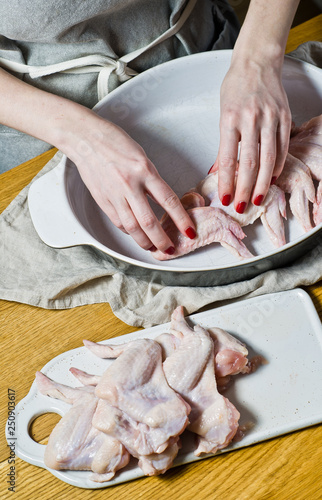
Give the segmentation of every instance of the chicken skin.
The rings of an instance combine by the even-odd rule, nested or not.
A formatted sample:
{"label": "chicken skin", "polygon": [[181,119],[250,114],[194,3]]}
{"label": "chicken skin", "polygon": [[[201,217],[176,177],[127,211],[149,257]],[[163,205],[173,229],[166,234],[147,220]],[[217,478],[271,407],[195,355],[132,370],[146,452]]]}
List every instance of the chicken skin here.
{"label": "chicken skin", "polygon": [[97,407],[98,399],[94,394],[94,387],[72,388],[55,382],[50,379],[40,372],[36,372],[36,380],[39,391],[43,394],[66,402],[72,405],[71,409],[66,413],[54,428],[49,438],[45,451],[44,461],[48,467],[58,470],[89,470],[94,472],[89,479],[98,482],[108,481],[114,477],[116,471],[126,466],[130,460],[130,455],[123,445],[116,439],[94,428],[92,424],[92,419]]}
{"label": "chicken skin", "polygon": [[298,127],[296,127],[292,130],[291,145],[296,143],[300,143],[302,142],[314,144],[322,146],[322,115],[312,118]]}
{"label": "chicken skin", "polygon": [[[104,373],[97,384],[95,391],[96,396],[106,401],[112,406],[119,409],[135,421],[143,424],[160,435],[157,441],[152,445],[150,452],[158,452],[163,447],[165,448],[170,437],[180,434],[184,429],[188,422],[189,407],[168,385],[162,369],[162,353],[160,345],[151,339],[138,339],[123,346],[122,354],[116,359]],[[111,353],[114,358],[116,353]]]}
{"label": "chicken skin", "polygon": [[[133,419],[116,408],[112,407],[104,399],[99,399],[96,410],[93,416],[92,423],[95,428],[107,434],[111,434],[118,437],[132,456],[138,459],[138,465],[146,476],[155,475],[164,473],[170,468],[181,446],[179,436],[172,437],[168,440],[167,447],[158,453],[150,453],[151,447],[151,435],[147,425],[134,421]],[[96,386],[102,377],[95,375],[91,375],[79,369],[71,368],[70,370],[73,374],[82,384]],[[103,349],[109,346],[96,344],[96,352],[100,352],[100,357],[110,357],[112,353],[112,349]],[[120,356],[123,351],[116,349],[117,356]],[[152,438],[158,435],[154,428]],[[187,412],[191,411],[187,404]]]}
{"label": "chicken skin", "polygon": [[[197,234],[195,238],[190,240],[181,234],[169,216],[165,214],[160,221],[161,225],[172,241],[175,251],[171,256],[159,251],[151,253],[156,260],[169,260],[185,255],[199,248],[218,242],[239,259],[252,258],[251,254],[242,241],[245,235],[240,228],[251,224],[260,219],[273,245],[278,248],[286,244],[283,218],[286,219],[286,204],[285,193],[289,194],[290,209],[297,220],[306,232],[310,231],[314,226],[322,222],[322,115],[313,118],[299,127],[294,126],[292,130],[288,154],[285,162],[284,168],[275,185],[271,185],[264,200],[259,206],[249,203],[244,213],[240,215],[235,209],[233,203],[228,206],[223,206],[218,193],[218,161],[213,165],[210,173],[196,186],[182,196],[181,201],[195,225]],[[316,190],[312,179],[317,180],[319,184]],[[221,210],[216,212],[210,209]]]}
{"label": "chicken skin", "polygon": [[94,427],[119,439],[130,453],[139,460],[139,465],[146,475],[163,473],[171,466],[174,458],[177,454],[180,446],[179,436],[189,423],[188,416],[190,412],[190,407],[167,383],[162,366],[162,353],[161,346],[155,341],[148,339],[141,339],[117,346],[106,346],[84,341],[87,348],[97,355],[103,358],[117,358],[98,380],[87,374],[81,374],[79,370],[73,372],[77,377],[81,376],[84,382],[96,384],[95,393],[99,400],[92,422]]}
{"label": "chicken skin", "polygon": [[181,439],[186,430],[195,435],[193,451],[196,456],[206,453],[215,453],[229,445],[239,429],[240,414],[233,404],[221,393],[229,377],[241,373],[249,373],[253,371],[247,357],[248,351],[245,345],[224,330],[214,327],[207,330],[198,325],[191,328],[185,320],[183,306],[178,306],[171,315],[170,332],[164,332],[154,339],[138,338],[122,344],[101,344],[85,340],[84,345],[95,356],[111,360],[102,374],[91,374],[73,366],[69,371],[83,386],[74,388],[55,382],[40,372],[36,374],[37,387],[42,394],[64,401],[71,406],[51,433],[45,452],[45,465],[56,470],[92,470],[91,480],[99,482],[110,481],[118,470],[126,467],[132,455],[145,475],[155,475],[164,473],[170,468],[181,447]]}
{"label": "chicken skin", "polygon": [[194,452],[197,457],[203,453],[213,453],[227,446],[236,434],[238,427],[239,413],[232,403],[218,392],[215,374],[215,365],[214,344],[209,333],[198,325],[191,329],[184,319],[183,308],[180,306],[174,310],[171,320],[171,332],[180,339],[180,344],[163,362],[164,371],[169,385],[187,401],[191,407],[189,430],[197,434],[198,438],[198,446]]}
{"label": "chicken skin", "polygon": [[[182,307],[178,307],[173,313],[171,319],[171,333],[164,333],[157,337],[156,341],[162,346],[163,362],[163,370],[169,386],[184,399],[191,409],[189,416],[189,424],[187,429],[198,435],[198,446],[195,452],[196,456],[202,453],[214,453],[219,449],[226,447],[233,438],[238,428],[239,413],[229,400],[219,393],[216,381],[216,365],[220,376],[224,377],[228,375],[247,371],[247,348],[227,333],[219,329],[213,329],[211,334],[199,326],[191,329],[185,321]],[[132,342],[115,346],[91,343],[86,340],[86,345],[94,353],[103,358],[121,356]],[[96,379],[85,373],[83,380],[88,383]]]}
{"label": "chicken skin", "polygon": [[214,207],[223,209],[226,213],[239,223],[241,227],[251,224],[260,218],[263,225],[271,241],[275,247],[279,247],[285,244],[285,235],[283,218],[286,219],[286,204],[284,192],[276,186],[271,186],[263,203],[259,206],[249,204],[245,212],[242,214],[237,213],[232,204],[227,207],[223,207],[218,192],[218,173],[215,172],[210,174],[197,185],[195,190],[205,198],[206,204]]}
{"label": "chicken skin", "polygon": [[310,171],[313,179],[319,182],[318,183],[315,200],[313,204],[313,220],[315,225],[322,223],[322,115],[313,118],[295,130],[291,138],[289,150],[292,155],[304,163]]}
{"label": "chicken skin", "polygon": [[244,259],[254,257],[242,241],[245,235],[238,223],[221,209],[208,206],[203,207],[197,207],[186,210],[197,228],[197,237],[191,240],[181,234],[170,217],[165,218],[161,226],[169,236],[174,244],[175,251],[171,256],[160,251],[153,252],[153,257],[158,260],[168,260],[185,255],[199,248],[215,242],[219,243],[231,253],[238,258]]}
{"label": "chicken skin", "polygon": [[306,232],[313,228],[310,212],[310,202],[315,204],[315,189],[309,168],[299,159],[288,153],[283,170],[277,181],[277,185],[286,193],[290,195],[289,201],[291,211]]}

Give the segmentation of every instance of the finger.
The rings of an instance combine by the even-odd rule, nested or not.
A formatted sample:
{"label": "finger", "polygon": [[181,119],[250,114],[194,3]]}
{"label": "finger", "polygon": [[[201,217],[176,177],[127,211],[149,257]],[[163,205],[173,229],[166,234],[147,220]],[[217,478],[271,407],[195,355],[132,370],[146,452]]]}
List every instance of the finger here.
{"label": "finger", "polygon": [[208,172],[208,176],[210,173],[214,173],[218,171],[218,166],[219,168],[218,161],[218,157],[217,157],[214,164],[211,167]]}
{"label": "finger", "polygon": [[196,236],[196,228],[187,212],[182,205],[179,198],[165,181],[158,176],[154,176],[154,178],[147,181],[146,188],[153,198],[169,215],[178,229],[183,235],[192,239]]}
{"label": "finger", "polygon": [[142,229],[139,223],[127,201],[123,199],[119,199],[117,205],[115,209],[121,221],[122,225],[127,233],[131,236],[140,247],[146,250],[150,250],[153,246],[153,244],[147,235]]}
{"label": "finger", "polygon": [[172,241],[163,229],[159,221],[150,206],[146,196],[143,196],[139,198],[132,198],[128,200],[134,215],[142,230],[144,232],[155,247],[165,253],[171,254],[173,248],[174,252],[174,247]]}
{"label": "finger", "polygon": [[271,183],[273,173],[276,161],[276,126],[269,124],[267,126],[263,126],[260,132],[259,159],[259,163],[258,172],[252,196],[252,203],[257,206],[261,205],[265,198]]}
{"label": "finger", "polygon": [[248,127],[246,136],[242,137],[240,151],[238,174],[235,192],[235,199],[234,203],[235,209],[238,213],[244,213],[250,199],[253,188],[256,180],[258,168],[259,156],[258,134],[256,130]]}
{"label": "finger", "polygon": [[240,135],[237,129],[225,130],[221,130],[221,136],[218,154],[216,162],[218,166],[218,193],[223,205],[228,206],[234,197],[235,185],[235,177],[238,164],[238,148],[240,137]]}
{"label": "finger", "polygon": [[119,229],[126,234],[128,234],[127,232],[124,228],[120,218],[117,213],[113,206],[108,200],[104,200],[104,202],[100,203],[98,203],[100,207],[114,225]]}
{"label": "finger", "polygon": [[290,136],[291,132],[291,115],[280,123],[277,129],[276,142],[276,159],[274,169],[272,175],[273,184],[280,175],[284,167],[285,162],[289,147]]}

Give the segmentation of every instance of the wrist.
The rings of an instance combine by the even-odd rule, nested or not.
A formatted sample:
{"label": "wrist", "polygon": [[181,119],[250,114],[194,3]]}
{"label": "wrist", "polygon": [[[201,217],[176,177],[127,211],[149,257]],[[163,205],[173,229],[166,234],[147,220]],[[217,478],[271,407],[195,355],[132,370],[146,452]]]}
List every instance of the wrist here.
{"label": "wrist", "polygon": [[234,62],[237,58],[244,61],[249,59],[259,64],[271,65],[275,70],[281,69],[283,63],[286,44],[289,32],[299,1],[299,0],[272,0],[251,0],[246,17],[235,45],[233,57]]}
{"label": "wrist", "polygon": [[54,119],[55,126],[53,128],[51,133],[52,137],[51,143],[59,149],[71,159],[74,163],[78,163],[83,156],[90,153],[90,149],[94,147],[95,140],[102,134],[100,131],[100,124],[101,118],[96,115],[93,111],[79,104],[67,100],[62,113],[57,113]]}
{"label": "wrist", "polygon": [[240,38],[237,41],[233,51],[232,60],[232,65],[241,65],[246,67],[250,65],[269,67],[276,71],[280,71],[282,67],[284,59],[284,45],[272,39],[266,39],[265,35],[256,37],[257,39],[256,43],[254,43],[254,38],[247,33],[241,34]]}
{"label": "wrist", "polygon": [[255,53],[250,54],[246,51],[244,51],[233,53],[230,69],[242,79],[250,79],[266,75],[276,76],[280,79],[284,58],[284,56],[282,57],[277,53],[271,55],[271,59],[270,59],[259,51]]}

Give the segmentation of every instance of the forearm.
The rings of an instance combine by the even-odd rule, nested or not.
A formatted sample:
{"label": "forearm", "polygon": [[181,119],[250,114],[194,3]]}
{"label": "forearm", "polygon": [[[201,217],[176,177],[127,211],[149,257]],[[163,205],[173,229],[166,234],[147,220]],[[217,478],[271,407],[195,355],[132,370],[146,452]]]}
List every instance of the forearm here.
{"label": "forearm", "polygon": [[93,112],[85,107],[66,99],[44,91],[27,84],[0,68],[0,123],[47,142],[60,149],[68,155],[82,136],[85,136],[87,127],[87,121],[92,119]]}
{"label": "forearm", "polygon": [[265,198],[271,183],[277,179],[283,168],[288,149],[291,125],[291,114],[287,97],[281,78],[285,48],[289,31],[300,0],[251,0],[248,12],[243,24],[232,55],[231,65],[221,87],[220,143],[217,160],[219,175],[219,197],[227,206],[233,198],[236,211],[243,214],[249,201],[259,206]]}
{"label": "forearm", "polygon": [[196,235],[193,222],[183,207],[178,197],[159,175],[155,167],[145,154],[142,148],[124,131],[111,122],[100,117],[91,110],[76,103],[30,86],[0,69],[0,123],[16,129],[45,141],[57,147],[74,162],[84,182],[96,202],[115,225],[132,236],[135,241],[143,248],[151,251],[157,249],[172,255],[175,249],[169,236],[165,233],[147,200],[147,193],[168,213],[182,234],[192,239]]}
{"label": "forearm", "polygon": [[281,66],[283,61],[284,53],[289,31],[300,0],[252,0],[235,46],[233,59],[240,58],[249,58],[259,62],[265,59],[268,64],[273,64],[277,66]]}

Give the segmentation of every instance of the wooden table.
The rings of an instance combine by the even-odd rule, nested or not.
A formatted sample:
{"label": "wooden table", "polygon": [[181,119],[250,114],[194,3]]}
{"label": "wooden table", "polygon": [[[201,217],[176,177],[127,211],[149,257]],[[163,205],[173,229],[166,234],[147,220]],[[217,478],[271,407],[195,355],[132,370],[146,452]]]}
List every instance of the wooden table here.
{"label": "wooden table", "polygon": [[[170,470],[163,476],[145,478],[105,489],[95,490],[82,490],[63,483],[45,470],[28,464],[17,458],[15,464],[16,498],[28,500],[38,498],[47,499],[82,499],[137,500],[182,500],[212,500],[217,499],[230,500],[263,499],[312,500],[322,499],[322,424],[240,450]],[[15,391],[16,403],[26,395],[34,379],[35,372],[60,353],[80,346],[82,338],[88,338],[88,331],[92,340],[98,341],[137,330],[123,323],[113,315],[108,304],[90,305],[68,310],[45,310],[22,304],[0,301],[1,366],[2,370],[0,399],[1,426],[4,430],[8,407],[8,388]],[[52,150],[0,176],[0,213],[54,154]],[[322,14],[316,18],[292,29],[286,51],[293,50],[300,43],[310,40],[322,40]],[[14,498],[14,493],[8,491],[7,476],[10,472],[9,451],[2,433],[1,448],[1,467],[0,498]],[[42,443],[46,442],[48,431],[58,420],[57,416],[46,415],[36,419],[31,429],[34,439]],[[322,282],[306,288],[312,299],[322,320]]]}

